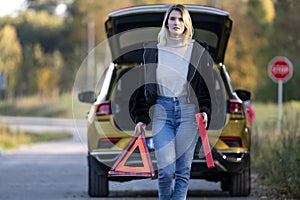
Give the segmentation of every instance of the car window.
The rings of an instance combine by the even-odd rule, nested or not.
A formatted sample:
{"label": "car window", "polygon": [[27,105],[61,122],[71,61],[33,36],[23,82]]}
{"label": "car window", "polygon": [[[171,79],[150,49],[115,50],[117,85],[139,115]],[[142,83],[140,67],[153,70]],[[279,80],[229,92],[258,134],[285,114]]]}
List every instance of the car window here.
{"label": "car window", "polygon": [[112,62],[109,67],[106,69],[101,77],[98,82],[96,88],[100,88],[99,94],[97,98],[97,102],[101,102],[101,101],[105,100],[106,96],[107,96],[111,81],[113,72],[115,68],[114,64]]}
{"label": "car window", "polygon": [[214,33],[206,30],[200,29],[195,29],[194,32],[194,37],[195,39],[200,41],[205,42],[210,46],[214,48],[216,48],[218,44],[218,36]]}
{"label": "car window", "polygon": [[[125,48],[138,43],[136,42],[141,42],[143,43],[151,41],[155,41],[157,40],[157,36],[161,28],[159,27],[152,27],[154,28],[134,29],[120,34],[119,40],[120,48]],[[194,38],[200,41],[206,42],[210,47],[216,48],[218,44],[218,36],[214,33],[213,32],[201,29],[195,29],[194,32]]]}
{"label": "car window", "polygon": [[119,40],[120,48],[125,48],[138,43],[143,43],[151,41],[157,41],[157,35],[161,28],[159,27],[154,27],[152,28],[134,29],[123,33],[120,35]]}
{"label": "car window", "polygon": [[131,96],[137,88],[139,83],[139,72],[138,67],[124,67],[126,68],[119,69],[117,73],[117,77],[114,81],[112,89],[111,101],[111,105],[112,113],[114,117],[114,122],[117,127],[121,130],[133,130],[135,126],[135,125],[130,116],[129,109],[129,103]]}
{"label": "car window", "polygon": [[226,103],[228,96],[226,92],[224,83],[219,73],[216,69],[214,69],[215,87],[216,96],[217,102],[216,101],[217,105],[216,108],[218,109],[212,112],[212,119],[215,119],[211,121],[210,128],[212,130],[221,130],[225,124],[226,118]]}

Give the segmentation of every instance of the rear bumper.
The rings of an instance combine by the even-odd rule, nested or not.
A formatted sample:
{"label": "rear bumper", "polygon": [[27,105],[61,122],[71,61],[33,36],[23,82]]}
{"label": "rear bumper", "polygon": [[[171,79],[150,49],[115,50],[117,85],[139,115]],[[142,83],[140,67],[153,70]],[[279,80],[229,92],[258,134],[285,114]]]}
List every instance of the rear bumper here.
{"label": "rear bumper", "polygon": [[[205,178],[208,176],[213,176],[213,174],[232,173],[240,173],[247,167],[250,160],[250,153],[247,151],[243,152],[227,151],[217,151],[214,149],[212,149],[213,158],[214,160],[215,168],[209,169],[207,167],[205,157],[198,158],[200,156],[195,154],[192,164],[191,175],[192,178]],[[101,151],[95,151],[89,153],[99,161],[102,164],[106,166],[110,169],[114,164],[118,158],[121,153],[120,151],[109,151],[105,152]],[[153,151],[150,153],[153,165],[156,170],[156,161],[155,156]],[[128,164],[132,164],[133,166],[137,165],[142,164],[142,160],[137,160],[133,161],[129,161]]]}
{"label": "rear bumper", "polygon": [[250,152],[246,151],[245,152],[227,151],[218,151],[214,149],[212,149],[213,158],[214,160],[215,168],[208,169],[206,163],[205,157],[198,158],[200,157],[197,155],[195,155],[192,164],[191,174],[191,178],[202,178],[210,180],[219,181],[219,179],[218,175],[221,175],[227,173],[241,173],[248,165],[250,161]]}

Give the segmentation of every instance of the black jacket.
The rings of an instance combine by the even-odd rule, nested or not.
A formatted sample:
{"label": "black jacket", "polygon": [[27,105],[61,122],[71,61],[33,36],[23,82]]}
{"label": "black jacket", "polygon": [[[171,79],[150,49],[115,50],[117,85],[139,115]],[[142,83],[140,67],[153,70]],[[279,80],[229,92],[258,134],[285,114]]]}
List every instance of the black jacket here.
{"label": "black jacket", "polygon": [[[198,106],[196,112],[206,112],[208,116],[208,125],[209,125],[211,118],[212,97],[216,99],[214,88],[215,82],[213,78],[213,64],[212,59],[208,59],[210,58],[209,54],[202,45],[198,42],[194,42],[191,58],[188,71],[187,80],[189,84],[188,89],[188,101]],[[149,108],[156,103],[157,96],[158,86],[156,82],[156,73],[158,58],[158,52],[157,43],[149,43],[144,46],[144,51],[143,58],[144,62],[140,69],[140,80],[143,86],[137,89],[132,96],[130,102],[130,114],[132,118],[135,123],[142,122],[148,125],[151,121],[149,113]]]}

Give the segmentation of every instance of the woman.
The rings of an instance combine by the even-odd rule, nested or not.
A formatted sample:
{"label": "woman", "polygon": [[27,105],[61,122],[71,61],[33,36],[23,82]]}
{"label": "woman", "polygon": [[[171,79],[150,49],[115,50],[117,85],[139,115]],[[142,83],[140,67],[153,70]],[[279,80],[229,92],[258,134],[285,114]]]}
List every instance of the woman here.
{"label": "woman", "polygon": [[[136,131],[142,131],[151,121],[149,113],[150,107],[154,105],[154,109],[152,124],[152,133],[158,169],[158,191],[160,200],[169,199],[177,200],[180,199],[186,199],[191,167],[195,146],[199,136],[196,123],[195,114],[199,112],[203,113],[204,122],[207,127],[209,125],[211,109],[211,100],[208,88],[203,78],[200,74],[202,65],[208,67],[213,63],[209,62],[208,55],[203,47],[197,42],[192,39],[193,33],[192,23],[188,10],[182,5],[172,5],[166,12],[162,27],[158,37],[158,43],[146,43],[144,52],[143,79],[145,85],[136,92],[132,100],[131,115],[136,124]],[[175,181],[173,190],[172,184],[173,176]]]}

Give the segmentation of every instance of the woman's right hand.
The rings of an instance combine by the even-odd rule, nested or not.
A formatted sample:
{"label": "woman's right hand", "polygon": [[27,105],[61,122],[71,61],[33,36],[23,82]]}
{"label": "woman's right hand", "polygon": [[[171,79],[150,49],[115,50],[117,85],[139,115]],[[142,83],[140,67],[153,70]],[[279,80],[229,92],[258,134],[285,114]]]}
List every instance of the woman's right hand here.
{"label": "woman's right hand", "polygon": [[208,121],[208,117],[206,113],[207,112],[203,112],[202,114],[203,118],[203,123],[205,124],[205,128],[207,128]]}
{"label": "woman's right hand", "polygon": [[141,122],[138,122],[135,127],[135,134],[136,136],[140,134],[141,134],[142,130],[143,131],[145,132],[146,126],[147,125]]}

